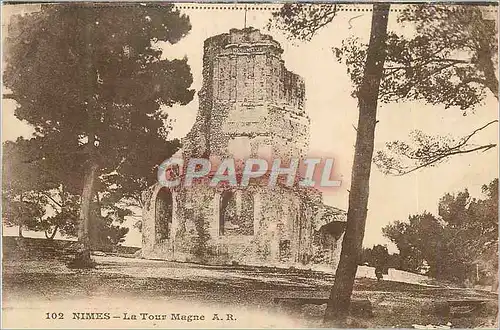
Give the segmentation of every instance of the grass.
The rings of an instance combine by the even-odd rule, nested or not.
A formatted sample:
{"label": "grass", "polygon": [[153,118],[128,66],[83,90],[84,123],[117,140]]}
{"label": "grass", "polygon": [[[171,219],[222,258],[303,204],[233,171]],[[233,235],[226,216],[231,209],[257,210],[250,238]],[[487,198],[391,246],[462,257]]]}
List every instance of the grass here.
{"label": "grass", "polygon": [[[296,269],[290,270],[269,267],[213,266],[106,256],[94,257],[97,264],[96,269],[86,270],[68,269],[65,264],[66,257],[62,254],[53,253],[46,257],[41,253],[16,253],[14,248],[3,258],[3,304],[10,308],[20,308],[29,300],[50,302],[65,301],[69,299],[84,301],[103,297],[120,299],[127,306],[135,306],[144,300],[177,301],[208,306],[223,306],[245,310],[256,309],[296,320],[301,326],[312,327],[320,326],[325,306],[306,306],[284,309],[272,302],[275,297],[327,297],[333,281],[331,274]],[[355,281],[353,298],[369,299],[373,306],[373,318],[352,318],[351,327],[398,327],[411,328],[413,324],[434,325],[451,323],[453,327],[463,328],[482,327],[493,328],[498,309],[498,295],[470,289],[455,289],[385,281],[378,281],[361,277]],[[455,315],[437,315],[433,310],[435,303],[454,299],[478,299],[487,301],[486,307],[480,311],[466,317]]]}

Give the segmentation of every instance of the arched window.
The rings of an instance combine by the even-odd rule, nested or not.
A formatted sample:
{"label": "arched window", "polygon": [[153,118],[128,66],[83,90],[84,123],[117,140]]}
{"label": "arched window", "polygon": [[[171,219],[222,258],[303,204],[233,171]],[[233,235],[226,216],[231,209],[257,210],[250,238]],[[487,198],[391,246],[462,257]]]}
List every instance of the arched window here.
{"label": "arched window", "polygon": [[219,235],[225,235],[226,229],[226,224],[231,222],[234,217],[236,213],[236,207],[235,202],[234,195],[232,191],[224,191],[221,196],[219,215]]}
{"label": "arched window", "polygon": [[155,203],[155,215],[156,241],[159,242],[170,238],[171,232],[172,221],[173,211],[173,200],[171,191],[168,188],[164,187],[158,192]]}
{"label": "arched window", "polygon": [[238,191],[234,192],[230,191],[225,191],[221,196],[219,215],[219,235],[223,236],[224,235],[254,235],[254,195],[250,192],[245,190],[243,191]]}

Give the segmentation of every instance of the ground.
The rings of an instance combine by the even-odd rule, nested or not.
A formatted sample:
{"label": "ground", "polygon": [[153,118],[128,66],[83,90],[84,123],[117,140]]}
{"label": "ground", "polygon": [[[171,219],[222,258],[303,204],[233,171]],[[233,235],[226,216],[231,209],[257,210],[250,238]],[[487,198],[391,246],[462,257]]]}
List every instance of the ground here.
{"label": "ground", "polygon": [[[126,327],[130,328],[165,327],[240,327],[321,327],[321,318],[325,305],[290,308],[276,305],[272,300],[277,297],[327,297],[334,277],[323,272],[303,270],[236,266],[211,266],[120,257],[113,255],[93,256],[98,265],[95,270],[73,270],[66,267],[64,258],[52,255],[46,256],[39,253],[26,254],[14,254],[10,248],[3,256],[3,327],[19,325],[26,327]],[[442,325],[449,324],[453,327],[486,327],[493,328],[498,307],[496,294],[469,289],[451,288],[384,281],[380,282],[367,278],[358,278],[355,284],[353,297],[371,300],[374,317],[359,317],[354,320],[353,327],[399,327],[410,328],[414,325]],[[464,317],[435,313],[433,305],[437,302],[458,299],[479,299],[488,301],[485,308],[475,314]],[[73,313],[80,312],[110,312],[110,320],[75,320]],[[145,320],[141,320],[140,313],[163,314],[168,316],[166,320]],[[205,315],[205,320],[188,321],[180,319],[182,314]],[[132,314],[138,315],[139,320],[126,320]],[[62,320],[55,314],[51,317],[53,313],[65,313]],[[179,318],[172,320],[172,314],[180,313]],[[222,320],[213,320],[216,313]],[[232,320],[228,318],[227,314],[232,314]]]}

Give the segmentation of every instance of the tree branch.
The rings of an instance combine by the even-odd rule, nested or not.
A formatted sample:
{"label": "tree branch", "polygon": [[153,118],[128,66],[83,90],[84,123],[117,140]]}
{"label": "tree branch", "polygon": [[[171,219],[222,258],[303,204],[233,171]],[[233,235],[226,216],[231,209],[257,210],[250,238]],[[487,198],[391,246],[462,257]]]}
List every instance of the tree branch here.
{"label": "tree branch", "polygon": [[463,143],[458,146],[459,147],[464,145],[469,141],[471,137],[480,131],[486,128],[492,124],[494,123],[498,123],[498,120],[493,120],[491,121],[479,128],[470,133],[469,135],[465,137]]}
{"label": "tree branch", "polygon": [[3,93],[2,96],[3,99],[6,99],[17,100],[15,96],[15,94],[11,93]]}
{"label": "tree branch", "polygon": [[41,193],[47,197],[58,206],[61,208],[63,208],[63,205],[62,205],[51,197],[50,195],[45,192],[43,192]]}
{"label": "tree branch", "polygon": [[395,176],[402,176],[411,173],[420,169],[431,165],[448,157],[459,154],[465,154],[481,150],[484,152],[488,150],[497,146],[496,144],[489,144],[485,145],[466,150],[459,150],[444,154],[432,160],[419,165],[410,170],[397,173]]}
{"label": "tree branch", "polygon": [[[498,123],[498,120],[492,120],[455,142],[451,141],[444,145],[436,145],[437,142],[430,141],[424,136],[423,138],[418,136],[415,141],[419,146],[413,148],[404,143],[396,142],[388,145],[388,149],[393,155],[388,155],[384,152],[380,151],[374,161],[381,170],[387,174],[398,176],[405,175],[425,167],[431,166],[449,157],[460,154],[466,154],[478,151],[485,152],[497,146],[497,144],[492,143],[476,146],[468,144],[471,138],[494,123]],[[403,157],[412,161],[414,166],[404,166],[402,160],[398,156]]]}

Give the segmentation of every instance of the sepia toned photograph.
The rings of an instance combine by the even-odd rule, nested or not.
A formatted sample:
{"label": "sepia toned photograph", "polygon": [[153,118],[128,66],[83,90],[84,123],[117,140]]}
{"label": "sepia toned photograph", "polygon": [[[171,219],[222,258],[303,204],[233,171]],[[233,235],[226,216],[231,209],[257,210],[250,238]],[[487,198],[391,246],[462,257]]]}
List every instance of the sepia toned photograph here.
{"label": "sepia toned photograph", "polygon": [[2,328],[86,329],[345,328],[466,329],[498,329],[498,221],[499,129],[498,2],[429,3],[351,2],[221,3],[111,2],[2,2],[2,34],[2,264]]}

